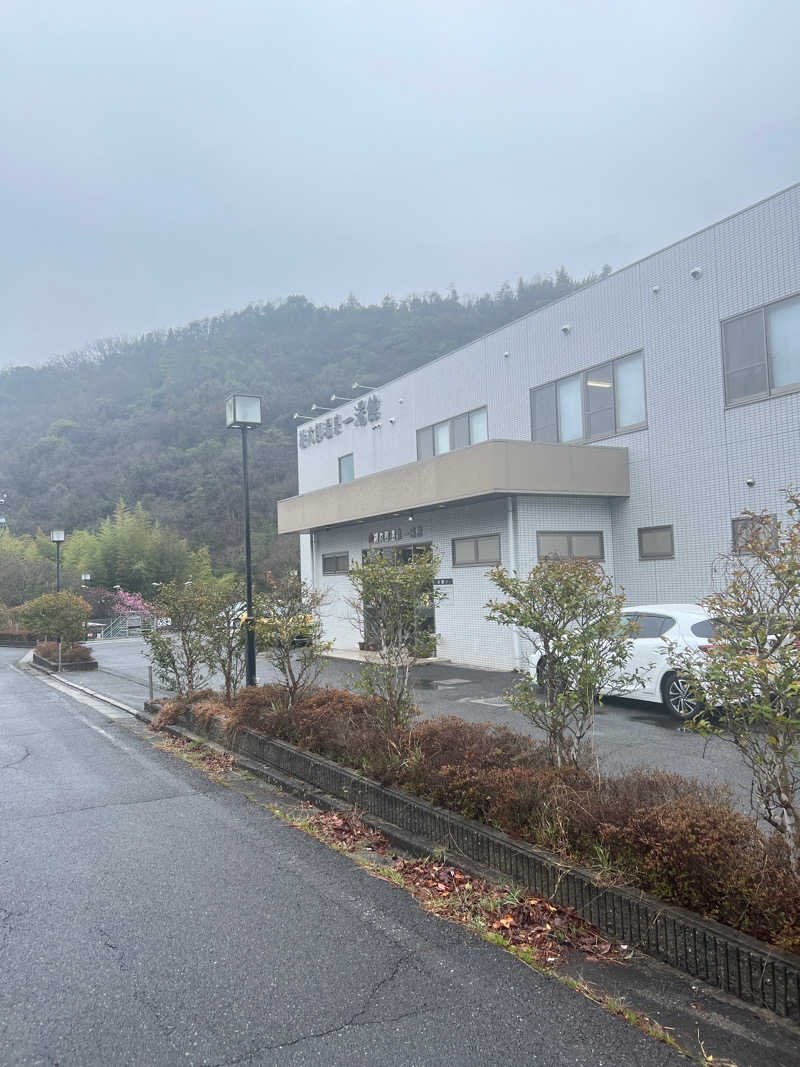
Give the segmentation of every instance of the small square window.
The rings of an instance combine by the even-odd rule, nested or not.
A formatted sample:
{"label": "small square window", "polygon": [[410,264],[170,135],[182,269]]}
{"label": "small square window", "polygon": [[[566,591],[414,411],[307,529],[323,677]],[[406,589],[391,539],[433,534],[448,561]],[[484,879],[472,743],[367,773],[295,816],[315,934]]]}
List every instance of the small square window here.
{"label": "small square window", "polygon": [[347,574],[349,570],[349,554],[346,552],[333,554],[323,555],[322,560],[322,565],[323,575],[330,575]]}
{"label": "small square window", "polygon": [[638,529],[639,557],[642,560],[674,559],[674,544],[673,527],[669,525]]}

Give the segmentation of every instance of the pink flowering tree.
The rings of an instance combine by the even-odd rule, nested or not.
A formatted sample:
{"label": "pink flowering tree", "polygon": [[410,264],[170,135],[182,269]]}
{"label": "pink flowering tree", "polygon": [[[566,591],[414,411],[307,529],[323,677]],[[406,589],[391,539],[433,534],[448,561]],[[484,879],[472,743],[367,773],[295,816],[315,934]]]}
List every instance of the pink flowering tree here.
{"label": "pink flowering tree", "polygon": [[129,592],[120,588],[116,590],[112,606],[113,616],[125,616],[134,614],[151,615],[155,613],[154,607],[143,599],[142,594]]}

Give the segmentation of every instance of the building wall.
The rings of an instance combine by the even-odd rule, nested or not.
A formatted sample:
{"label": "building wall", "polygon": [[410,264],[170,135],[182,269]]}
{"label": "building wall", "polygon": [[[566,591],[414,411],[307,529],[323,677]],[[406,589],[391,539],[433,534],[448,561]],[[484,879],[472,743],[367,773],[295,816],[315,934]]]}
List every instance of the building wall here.
{"label": "building wall", "polygon": [[[446,660],[508,670],[519,665],[511,630],[485,621],[487,601],[498,595],[485,566],[453,566],[452,545],[453,538],[500,534],[502,564],[511,570],[515,565],[508,536],[507,497],[456,507],[438,508],[414,517],[414,523],[422,528],[421,536],[401,543],[430,543],[442,561],[438,577],[452,580],[452,585],[438,587],[444,595],[436,610],[436,629],[439,636],[437,654]],[[536,561],[536,530],[601,530],[604,536],[605,568],[613,577],[613,536],[610,502],[596,499],[528,496],[514,498],[513,517],[517,569],[526,570]],[[351,563],[360,560],[372,527],[365,523],[316,532],[315,588],[327,591],[327,603],[323,613],[325,636],[340,649],[355,649],[361,639],[355,612],[347,602],[353,593],[347,575],[322,575],[321,556],[348,551]],[[407,526],[406,515],[393,524]]]}
{"label": "building wall", "polygon": [[[489,437],[531,440],[530,388],[640,349],[644,352],[648,427],[601,443],[629,448],[631,497],[610,502],[528,497],[517,501],[519,567],[524,570],[535,562],[536,528],[591,529],[601,512],[607,525],[606,564],[630,601],[694,601],[711,591],[713,559],[731,547],[731,520],[745,508],[783,513],[783,488],[800,482],[800,393],[769,398],[726,410],[722,368],[721,319],[800,292],[800,186],[796,186],[525,317],[380,388],[380,426],[343,425],[341,434],[299,450],[300,493],[338,483],[338,456],[353,451],[356,478],[416,460],[416,429],[487,404]],[[483,605],[490,592],[484,577],[462,573],[439,612],[442,656],[490,665],[509,655],[509,637],[493,633],[482,620]],[[433,520],[434,541],[443,556],[442,576],[449,576],[449,540],[460,532],[505,532],[505,522],[496,503],[444,511]],[[675,559],[662,561],[639,561],[637,527],[667,524],[674,526]],[[316,533],[320,543],[349,538],[353,530]],[[336,640],[352,641],[352,623],[339,620]],[[336,412],[343,417],[353,414],[352,402]],[[696,281],[689,273],[696,267],[703,272]]]}

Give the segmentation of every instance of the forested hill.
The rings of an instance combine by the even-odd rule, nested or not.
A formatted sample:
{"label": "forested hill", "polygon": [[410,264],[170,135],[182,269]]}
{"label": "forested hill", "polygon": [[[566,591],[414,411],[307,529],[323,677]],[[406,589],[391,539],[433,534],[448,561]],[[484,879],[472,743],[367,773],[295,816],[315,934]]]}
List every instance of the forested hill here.
{"label": "forested hill", "polygon": [[296,493],[295,410],[306,410],[313,400],[323,404],[334,391],[344,395],[355,378],[378,384],[426,362],[595,279],[574,280],[562,269],[552,278],[539,278],[475,299],[429,294],[364,307],[352,298],[339,307],[318,307],[299,295],[277,304],[255,305],[172,330],[152,332],[136,340],[107,340],[38,368],[19,367],[0,372],[0,492],[7,495],[5,511],[9,527],[16,534],[54,527],[91,527],[122,498],[131,506],[140,501],[157,519],[176,528],[195,545],[208,544],[216,566],[239,566],[241,535],[241,459],[239,435],[224,428],[224,397],[234,390],[263,396],[264,428],[250,436],[253,519],[259,568],[280,550],[274,546],[275,500]]}

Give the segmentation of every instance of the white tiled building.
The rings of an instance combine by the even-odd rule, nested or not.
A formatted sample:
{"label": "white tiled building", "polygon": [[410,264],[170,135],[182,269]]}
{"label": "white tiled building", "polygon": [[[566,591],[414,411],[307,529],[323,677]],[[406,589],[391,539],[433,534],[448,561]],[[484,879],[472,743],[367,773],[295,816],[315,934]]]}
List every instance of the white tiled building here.
{"label": "white tiled building", "polygon": [[279,530],[301,533],[301,566],[306,582],[330,589],[327,632],[340,648],[356,648],[361,638],[347,602],[351,590],[344,569],[373,543],[432,544],[442,559],[440,574],[446,596],[435,612],[440,658],[505,669],[520,664],[512,632],[485,621],[484,605],[494,592],[485,572],[494,560],[526,574],[541,551],[598,557],[631,602],[693,601],[710,591],[712,563],[737,534],[732,521],[745,509],[784,513],[783,487],[800,484],[800,189],[799,184],[413,371],[298,429],[299,496],[279,503]]}

